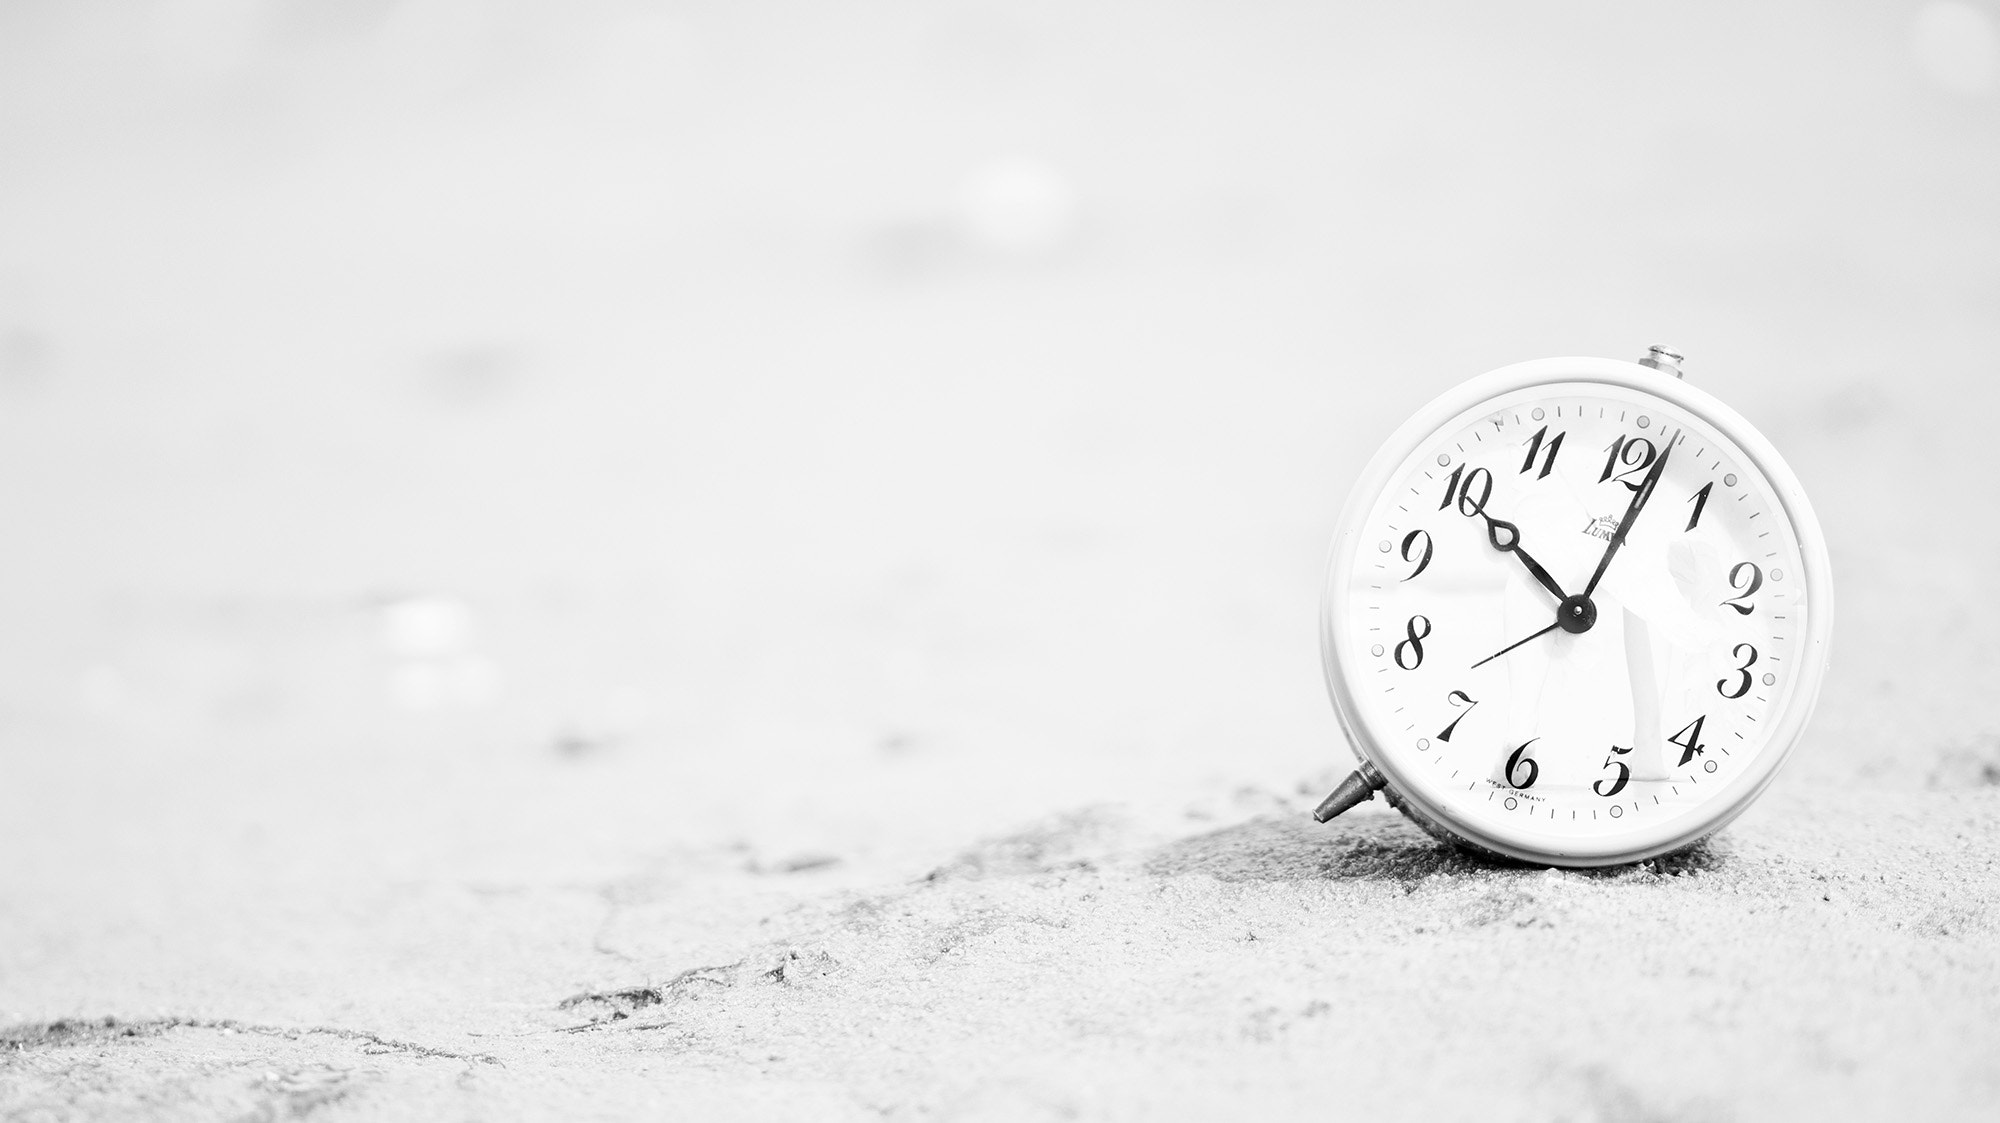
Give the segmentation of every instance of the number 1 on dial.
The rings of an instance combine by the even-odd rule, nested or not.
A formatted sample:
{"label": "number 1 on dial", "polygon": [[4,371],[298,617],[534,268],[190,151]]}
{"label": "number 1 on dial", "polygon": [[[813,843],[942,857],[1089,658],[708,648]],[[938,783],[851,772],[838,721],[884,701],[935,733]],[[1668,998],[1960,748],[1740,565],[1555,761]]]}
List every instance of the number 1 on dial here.
{"label": "number 1 on dial", "polygon": [[1685,529],[1687,531],[1692,531],[1698,523],[1714,484],[1710,481],[1697,491],[1689,500],[1695,505]]}

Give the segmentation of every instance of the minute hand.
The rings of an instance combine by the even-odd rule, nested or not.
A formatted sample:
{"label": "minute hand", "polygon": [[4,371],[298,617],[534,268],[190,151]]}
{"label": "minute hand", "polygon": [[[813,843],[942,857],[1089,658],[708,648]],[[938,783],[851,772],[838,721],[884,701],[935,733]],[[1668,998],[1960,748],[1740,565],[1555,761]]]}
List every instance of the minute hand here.
{"label": "minute hand", "polygon": [[1587,598],[1592,594],[1604,575],[1613,558],[1625,541],[1638,515],[1648,502],[1666,466],[1672,451],[1680,436],[1678,432],[1667,443],[1666,447],[1634,495],[1619,525],[1613,535],[1593,574],[1581,595]]}

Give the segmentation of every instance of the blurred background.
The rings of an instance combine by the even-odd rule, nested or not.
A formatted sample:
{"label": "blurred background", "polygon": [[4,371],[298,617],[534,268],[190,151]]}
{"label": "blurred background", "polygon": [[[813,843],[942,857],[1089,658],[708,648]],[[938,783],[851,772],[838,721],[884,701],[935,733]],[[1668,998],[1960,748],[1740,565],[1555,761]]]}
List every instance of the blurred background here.
{"label": "blurred background", "polygon": [[4,980],[21,1011],[177,990],[209,964],[223,987],[261,985],[246,955],[370,948],[352,919],[384,887],[436,879],[553,885],[683,851],[733,847],[754,868],[887,862],[1058,809],[1108,802],[1181,808],[1326,783],[1349,760],[1321,688],[1314,619],[1324,546],[1348,485],[1391,428],[1449,385],[1498,365],[1560,353],[1635,358],[1656,341],[1685,351],[1687,376],[1760,424],[1799,470],[1832,539],[1840,600],[1833,679],[1791,782],[1929,788],[2000,782],[2000,736],[1989,706],[2000,614],[1991,439],[2000,343],[2000,6],[1990,1],[1730,4],[719,3],[222,0],[85,4],[5,0],[0,7],[0,836],[7,860]]}

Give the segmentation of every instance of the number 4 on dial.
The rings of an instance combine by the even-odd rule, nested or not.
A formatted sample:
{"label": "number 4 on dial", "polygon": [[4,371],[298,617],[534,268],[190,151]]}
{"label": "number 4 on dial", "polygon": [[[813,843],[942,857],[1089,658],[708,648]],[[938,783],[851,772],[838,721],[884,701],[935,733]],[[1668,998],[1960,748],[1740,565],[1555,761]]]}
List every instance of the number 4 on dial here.
{"label": "number 4 on dial", "polygon": [[1702,728],[1705,721],[1705,714],[1699,716],[1680,731],[1668,739],[1670,743],[1682,747],[1684,751],[1677,765],[1683,766],[1687,764],[1696,756],[1704,753],[1705,745],[1701,743]]}

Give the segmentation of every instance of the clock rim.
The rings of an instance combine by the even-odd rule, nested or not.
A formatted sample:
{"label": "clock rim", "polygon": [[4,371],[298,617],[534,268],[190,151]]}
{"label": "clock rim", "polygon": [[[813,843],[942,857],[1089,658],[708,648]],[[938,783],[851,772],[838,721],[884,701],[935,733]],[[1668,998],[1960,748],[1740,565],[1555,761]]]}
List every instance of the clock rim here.
{"label": "clock rim", "polygon": [[[1477,848],[1531,863],[1583,867],[1633,863],[1683,848],[1725,827],[1760,797],[1796,747],[1816,707],[1827,664],[1833,617],[1831,562],[1819,522],[1796,475],[1768,439],[1742,415],[1707,391],[1637,362],[1570,355],[1511,364],[1467,380],[1442,393],[1406,420],[1376,452],[1351,490],[1337,523],[1320,613],[1323,670],[1341,728],[1354,752],[1380,772],[1392,794],[1442,829]],[[1347,670],[1349,644],[1342,643],[1352,613],[1341,592],[1349,586],[1361,529],[1377,498],[1407,458],[1435,437],[1445,423],[1487,400],[1526,389],[1560,383],[1598,383],[1646,393],[1697,416],[1733,441],[1771,486],[1799,544],[1809,610],[1795,665],[1800,676],[1762,754],[1730,789],[1683,816],[1625,834],[1580,839],[1563,847],[1464,817],[1425,794],[1396,761],[1397,754],[1375,743],[1362,720]]]}

